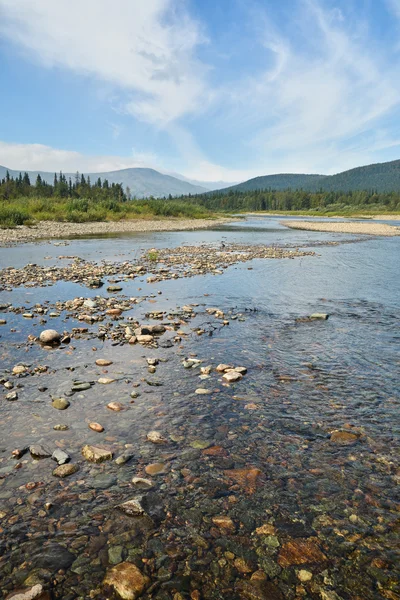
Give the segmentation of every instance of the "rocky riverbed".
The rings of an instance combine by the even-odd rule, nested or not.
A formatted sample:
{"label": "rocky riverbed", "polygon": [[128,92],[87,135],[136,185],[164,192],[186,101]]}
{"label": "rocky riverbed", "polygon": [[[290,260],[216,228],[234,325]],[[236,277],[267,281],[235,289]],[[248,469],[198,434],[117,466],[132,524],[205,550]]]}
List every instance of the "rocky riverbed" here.
{"label": "rocky riverbed", "polygon": [[149,219],[135,219],[116,221],[100,222],[78,223],[47,221],[41,221],[31,226],[18,226],[12,229],[0,229],[0,246],[7,246],[40,240],[57,238],[61,239],[70,237],[96,235],[116,234],[138,232],[175,231],[180,231],[200,229],[205,229],[229,222],[233,219],[221,217],[210,219],[155,218]]}
{"label": "rocky riverbed", "polygon": [[[5,268],[1,271],[0,339],[2,356],[0,422],[3,433],[0,452],[0,589],[5,599],[143,599],[366,600],[399,598],[397,550],[398,504],[392,488],[398,483],[398,440],[389,427],[398,403],[392,384],[394,374],[380,369],[374,347],[369,350],[368,378],[366,365],[347,354],[357,332],[359,343],[373,325],[377,347],[381,328],[387,340],[397,318],[395,314],[366,302],[339,302],[320,298],[309,312],[293,311],[279,318],[259,306],[218,300],[204,290],[193,298],[184,296],[182,287],[189,276],[194,291],[198,282],[214,277],[215,289],[229,277],[243,295],[256,265],[272,264],[284,274],[284,265],[297,265],[307,277],[306,265],[320,260],[314,250],[252,244],[225,244],[223,248],[205,244],[149,249],[134,261],[94,263],[74,255],[68,265],[49,267],[30,264],[21,269]],[[17,289],[48,294],[43,302],[20,303],[9,300]],[[58,297],[60,284],[79,285],[80,295]],[[186,302],[173,302],[172,290]]]}

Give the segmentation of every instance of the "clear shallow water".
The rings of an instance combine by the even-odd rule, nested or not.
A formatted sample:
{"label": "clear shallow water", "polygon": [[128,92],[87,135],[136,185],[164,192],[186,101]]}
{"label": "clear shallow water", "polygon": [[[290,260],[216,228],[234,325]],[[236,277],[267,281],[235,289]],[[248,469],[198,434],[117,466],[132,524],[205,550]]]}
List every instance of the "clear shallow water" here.
{"label": "clear shallow water", "polygon": [[[155,295],[123,315],[143,320],[145,313],[195,303],[196,317],[182,329],[190,335],[172,349],[112,346],[110,341],[74,340],[74,349],[50,351],[24,345],[27,335],[43,328],[38,321],[5,312],[7,324],[0,329],[2,364],[7,369],[20,361],[51,366],[47,374],[22,378],[18,402],[1,401],[0,507],[3,511],[0,570],[3,589],[12,590],[34,575],[51,587],[55,598],[107,598],[100,584],[108,568],[123,561],[134,562],[157,585],[143,598],[189,598],[197,590],[202,598],[318,598],[337,600],[396,598],[398,581],[398,518],[399,395],[399,238],[371,238],[364,242],[315,247],[318,256],[287,260],[258,260],[230,267],[226,273],[146,284],[146,277],[123,284],[122,297]],[[0,250],[1,265],[58,264],[57,255],[76,255],[89,260],[126,260],[140,257],[142,249],[227,241],[304,246],[310,243],[349,240],[350,236],[289,230],[279,224],[282,218],[253,218],[217,231],[170,233],[69,241],[69,245],[35,244]],[[105,295],[104,288],[95,291],[67,281],[45,288],[22,288],[2,293],[0,301],[29,308],[33,303]],[[26,454],[19,470],[9,455],[13,449],[33,442],[66,449],[81,470],[61,483],[52,476],[52,460],[34,461]],[[138,494],[130,483],[149,463],[164,461],[166,472],[154,477],[154,488],[147,499],[149,517],[128,517],[115,510],[115,505]],[[202,382],[197,369],[184,369],[181,362],[192,351],[206,365],[224,363],[247,366],[248,372],[242,381],[227,387],[216,373]],[[48,394],[61,395],[71,389],[72,378],[95,382],[104,372],[93,363],[96,357],[113,358],[107,374],[118,381],[74,395],[67,411],[54,411]],[[121,468],[111,462],[93,466],[80,456],[82,444],[101,443],[111,446],[116,457],[129,446],[134,458]],[[351,447],[331,443],[330,431],[347,427],[361,437]],[[204,310],[212,306],[244,316],[224,327]],[[161,387],[148,386],[146,357],[164,358],[153,378],[163,383]],[[320,554],[285,557],[289,546],[317,544]],[[153,428],[174,439],[162,447],[146,442],[146,434]],[[82,324],[63,315],[47,322],[61,330]],[[232,475],[232,469],[259,469],[255,482]],[[300,322],[295,319],[317,312],[329,312],[329,321]],[[128,410],[115,414],[105,407],[110,400],[120,400]],[[212,521],[220,514],[233,520],[227,531]],[[88,430],[87,422],[98,421],[107,429],[103,435]],[[129,394],[137,381],[140,395],[131,405]],[[54,423],[68,423],[68,432],[53,431]],[[194,394],[197,387],[210,388],[210,395]],[[202,326],[207,333],[200,337],[191,329]],[[311,574],[302,582],[301,568]],[[214,448],[212,455],[197,446]],[[25,487],[30,481],[37,484],[32,490]],[[267,533],[256,533],[265,524]],[[56,575],[61,565],[66,573]],[[37,391],[45,383],[47,392]],[[54,506],[44,510],[47,500]]]}

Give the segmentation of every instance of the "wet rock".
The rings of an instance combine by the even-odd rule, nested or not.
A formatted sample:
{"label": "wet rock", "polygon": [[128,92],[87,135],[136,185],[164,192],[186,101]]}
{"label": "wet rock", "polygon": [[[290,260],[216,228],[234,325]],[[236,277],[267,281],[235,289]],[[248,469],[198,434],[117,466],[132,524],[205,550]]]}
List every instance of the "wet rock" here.
{"label": "wet rock", "polygon": [[92,387],[91,383],[87,382],[74,382],[71,388],[71,391],[75,392],[80,391],[84,391],[89,389]]}
{"label": "wet rock", "polygon": [[29,449],[30,453],[33,458],[37,459],[41,459],[48,458],[52,456],[52,453],[46,448],[40,445],[33,445],[29,447]]}
{"label": "wet rock", "polygon": [[136,338],[137,342],[141,344],[145,344],[150,343],[154,340],[154,337],[151,335],[137,335]]}
{"label": "wet rock", "polygon": [[259,582],[252,582],[241,580],[235,586],[235,590],[239,595],[240,598],[244,600],[283,600],[284,598],[279,589],[271,581]]}
{"label": "wet rock", "polygon": [[241,380],[243,376],[242,375],[242,374],[235,370],[229,370],[224,373],[223,378],[224,379],[229,383],[235,382]]}
{"label": "wet rock", "polygon": [[330,437],[330,441],[335,444],[340,445],[351,445],[357,442],[360,437],[359,434],[348,430],[336,430],[331,432]]}
{"label": "wet rock", "polygon": [[234,532],[236,529],[235,525],[231,518],[227,516],[216,516],[212,518],[212,522],[220,529],[225,533]]}
{"label": "wet rock", "polygon": [[138,477],[133,477],[131,481],[132,484],[138,489],[149,489],[153,487],[153,483],[150,480]]}
{"label": "wet rock", "polygon": [[52,329],[48,329],[41,332],[39,338],[40,342],[44,344],[50,344],[54,345],[59,344],[62,336],[57,331]]}
{"label": "wet rock", "polygon": [[247,493],[252,494],[255,490],[259,479],[262,473],[260,469],[256,468],[245,468],[241,469],[233,469],[224,471],[225,475],[234,480],[240,487],[244,488]]}
{"label": "wet rock", "polygon": [[90,422],[92,423],[89,423],[89,428],[94,431],[100,433],[104,431],[104,427],[98,423],[94,422]]}
{"label": "wet rock", "polygon": [[123,288],[121,286],[117,285],[111,285],[107,287],[107,291],[110,292],[117,292],[122,291]]}
{"label": "wet rock", "polygon": [[222,372],[223,373],[228,370],[233,368],[232,365],[228,365],[228,364],[221,363],[216,367],[216,371],[218,372]]}
{"label": "wet rock", "polygon": [[14,401],[18,400],[18,393],[16,391],[12,391],[5,395],[6,400],[10,401]]}
{"label": "wet rock", "polygon": [[125,452],[119,456],[115,459],[115,463],[118,465],[122,465],[126,463],[133,458],[133,454],[129,452]]}
{"label": "wet rock", "polygon": [[23,365],[15,365],[12,370],[13,374],[18,375],[22,374],[28,371],[27,367]]}
{"label": "wet rock", "polygon": [[122,403],[113,401],[108,404],[107,403],[107,408],[116,412],[119,412],[125,409],[125,407]]}
{"label": "wet rock", "polygon": [[212,393],[212,390],[211,390],[204,388],[197,388],[195,391],[196,394],[199,395],[208,395]]}
{"label": "wet rock", "polygon": [[137,496],[121,504],[116,506],[117,509],[121,511],[125,514],[129,516],[137,516],[144,515],[145,511],[141,503],[143,497]]}
{"label": "wet rock", "polygon": [[152,476],[160,474],[165,473],[166,465],[163,463],[154,463],[147,465],[145,468],[145,470],[148,475],[152,475]]}
{"label": "wet rock", "polygon": [[64,424],[58,424],[54,425],[53,429],[57,431],[67,431],[69,429],[68,425]]}
{"label": "wet rock", "polygon": [[312,313],[309,318],[312,320],[327,320],[329,317],[329,315],[324,313]]}
{"label": "wet rock", "polygon": [[73,474],[77,472],[79,469],[78,465],[74,464],[63,464],[56,467],[53,471],[53,475],[60,478],[64,478]]}
{"label": "wet rock", "polygon": [[[47,569],[54,572],[63,569],[65,570],[69,568],[75,559],[75,555],[59,544],[53,543],[46,547],[34,557],[34,566],[37,568]],[[69,466],[73,466],[71,465],[63,465],[63,468]],[[58,469],[62,467],[57,467]]]}
{"label": "wet rock", "polygon": [[150,583],[150,579],[139,570],[134,564],[127,562],[123,562],[109,569],[104,580],[104,585],[113,589],[113,590],[121,600],[135,600],[140,597],[143,592]]}
{"label": "wet rock", "polygon": [[112,383],[115,382],[115,379],[112,378],[102,377],[98,379],[98,383],[100,384],[107,385]]}
{"label": "wet rock", "polygon": [[280,549],[278,557],[278,564],[282,567],[297,565],[319,563],[324,562],[326,558],[319,546],[317,538],[296,538],[283,543]]}
{"label": "wet rock", "polygon": [[111,546],[108,550],[108,559],[110,564],[115,565],[121,563],[123,560],[123,546]]}
{"label": "wet rock", "polygon": [[313,576],[313,573],[309,571],[302,569],[298,571],[297,575],[299,580],[303,583],[311,580]]}
{"label": "wet rock", "polygon": [[168,440],[158,431],[150,431],[147,435],[147,440],[155,444],[164,444],[168,443]]}
{"label": "wet rock", "polygon": [[52,400],[52,407],[58,410],[63,410],[67,409],[70,405],[70,403],[67,399],[63,398],[56,398]]}
{"label": "wet rock", "polygon": [[117,478],[112,474],[102,473],[93,478],[91,485],[94,489],[107,489],[111,487],[116,484],[117,480]]}
{"label": "wet rock", "polygon": [[113,364],[111,360],[103,359],[97,359],[95,362],[97,366],[109,366]]}
{"label": "wet rock", "polygon": [[42,584],[37,584],[29,588],[22,590],[17,590],[6,596],[5,600],[44,600],[51,597],[44,591]]}
{"label": "wet rock", "polygon": [[70,457],[67,453],[62,450],[58,448],[53,452],[51,458],[54,460],[60,465],[62,465],[70,461]]}
{"label": "wet rock", "polygon": [[90,462],[99,463],[112,459],[112,452],[108,449],[101,448],[89,445],[85,445],[82,449],[81,453],[82,453],[83,457]]}

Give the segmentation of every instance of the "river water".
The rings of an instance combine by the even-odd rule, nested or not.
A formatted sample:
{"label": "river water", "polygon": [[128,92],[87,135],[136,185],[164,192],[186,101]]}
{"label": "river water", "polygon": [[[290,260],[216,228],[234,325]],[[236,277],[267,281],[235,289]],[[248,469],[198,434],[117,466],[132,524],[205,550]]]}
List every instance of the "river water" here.
{"label": "river water", "polygon": [[[139,260],[144,251],[188,245],[260,244],[312,249],[317,255],[278,260],[258,259],[233,265],[220,273],[147,283],[147,276],[122,281],[120,298],[144,298],[123,316],[144,323],[146,314],[155,310],[178,315],[183,306],[192,304],[195,315],[182,329],[181,341],[155,349],[82,335],[69,346],[51,350],[25,341],[46,327],[69,331],[83,323],[62,310],[42,324],[38,314],[30,319],[21,317],[38,303],[52,305],[79,297],[116,296],[69,280],[42,287],[19,287],[1,293],[0,301],[24,310],[0,312],[7,323],[0,328],[1,373],[14,382],[18,401],[0,400],[0,593],[42,584],[51,598],[112,598],[102,579],[118,565],[134,564],[148,578],[139,597],[160,599],[278,599],[367,600],[400,598],[399,577],[399,351],[400,265],[399,238],[359,237],[288,229],[281,225],[282,217],[251,217],[214,230],[113,236],[31,244],[0,249],[0,267],[20,268],[29,263],[50,266],[70,263],[66,255],[93,261]],[[17,460],[10,453],[33,444],[65,450],[80,470],[62,480],[51,475],[57,465],[49,458],[35,460],[27,453]],[[85,443],[111,448],[114,457],[128,451],[133,457],[121,466],[112,461],[93,465],[80,455]],[[228,385],[214,369],[219,363],[247,367],[247,373],[239,382]],[[115,506],[140,494],[146,514],[134,517],[125,515]],[[192,356],[213,367],[209,378],[199,378],[199,367],[185,368],[181,362]],[[108,385],[94,384],[87,390],[69,395],[73,381],[96,382],[101,376],[116,379]],[[152,481],[152,489],[138,491],[131,478],[138,476]],[[69,397],[69,409],[56,411],[50,397]],[[166,438],[165,444],[151,444],[145,436],[156,429]],[[15,364],[27,365],[29,375],[9,376]],[[206,311],[213,306],[223,311],[229,326]],[[121,401],[126,410],[114,413],[106,407],[110,401]],[[160,359],[154,374],[149,375],[146,358]],[[159,474],[150,474],[145,468],[155,463],[164,465]],[[87,428],[92,420],[105,426],[101,434]],[[313,313],[328,313],[329,320],[306,320]],[[95,366],[96,357],[112,360],[107,368]],[[52,429],[60,423],[69,427],[64,432]],[[33,370],[39,365],[47,365],[47,372]]]}

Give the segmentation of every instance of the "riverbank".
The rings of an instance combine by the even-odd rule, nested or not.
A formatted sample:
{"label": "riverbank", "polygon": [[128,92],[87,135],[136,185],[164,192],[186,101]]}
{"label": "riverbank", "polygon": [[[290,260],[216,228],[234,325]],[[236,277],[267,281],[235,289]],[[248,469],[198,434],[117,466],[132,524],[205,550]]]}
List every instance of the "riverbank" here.
{"label": "riverbank", "polygon": [[187,219],[173,218],[134,219],[130,220],[99,222],[79,223],[44,221],[39,222],[33,226],[22,225],[12,229],[6,229],[0,230],[0,246],[8,246],[17,243],[25,243],[43,239],[73,237],[78,236],[101,235],[138,232],[179,231],[205,229],[231,221],[231,218],[220,217],[220,218]]}
{"label": "riverbank", "polygon": [[284,221],[280,223],[287,227],[294,229],[339,233],[344,233],[368,235],[387,236],[395,236],[400,235],[400,228],[391,225],[368,222],[325,222],[295,221]]}

